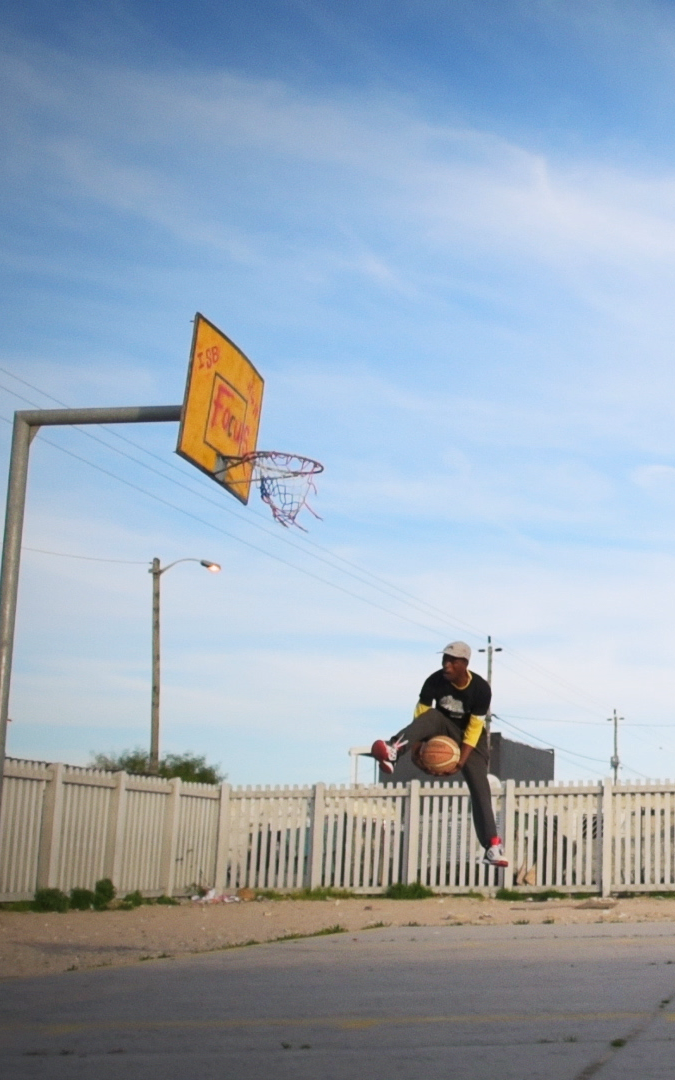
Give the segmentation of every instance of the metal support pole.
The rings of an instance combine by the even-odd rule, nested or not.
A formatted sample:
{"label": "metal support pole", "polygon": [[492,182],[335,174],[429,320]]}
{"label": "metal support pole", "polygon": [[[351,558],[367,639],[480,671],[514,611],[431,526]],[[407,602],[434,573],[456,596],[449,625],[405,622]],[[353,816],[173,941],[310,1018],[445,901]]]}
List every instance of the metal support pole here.
{"label": "metal support pole", "polygon": [[2,796],[12,663],[22,537],[28,471],[30,442],[41,426],[160,422],[181,421],[182,405],[167,406],[70,409],[25,410],[15,413],[8,483],[2,562],[0,570],[0,812],[2,807]]}
{"label": "metal support pole", "polygon": [[160,581],[161,575],[160,562],[159,558],[153,558],[151,571],[152,577],[152,680],[151,703],[151,732],[149,766],[149,772],[157,776],[159,767],[159,737],[160,715]]}
{"label": "metal support pole", "polygon": [[2,805],[2,797],[10,687],[22,535],[25,506],[30,443],[37,430],[15,413],[7,495],[2,561],[0,572],[0,810]]}

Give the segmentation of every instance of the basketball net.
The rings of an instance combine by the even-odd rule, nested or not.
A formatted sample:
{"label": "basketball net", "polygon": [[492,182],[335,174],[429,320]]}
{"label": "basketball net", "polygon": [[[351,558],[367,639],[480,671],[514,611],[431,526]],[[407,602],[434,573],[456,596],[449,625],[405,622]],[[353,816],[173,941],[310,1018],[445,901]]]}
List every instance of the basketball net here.
{"label": "basketball net", "polygon": [[304,531],[308,531],[295,520],[304,507],[317,519],[322,520],[307,501],[310,494],[318,492],[313,478],[323,471],[323,465],[316,461],[299,455],[272,451],[256,451],[244,456],[240,461],[252,467],[251,480],[258,485],[262,500],[269,506],[275,520],[286,527],[294,526]]}

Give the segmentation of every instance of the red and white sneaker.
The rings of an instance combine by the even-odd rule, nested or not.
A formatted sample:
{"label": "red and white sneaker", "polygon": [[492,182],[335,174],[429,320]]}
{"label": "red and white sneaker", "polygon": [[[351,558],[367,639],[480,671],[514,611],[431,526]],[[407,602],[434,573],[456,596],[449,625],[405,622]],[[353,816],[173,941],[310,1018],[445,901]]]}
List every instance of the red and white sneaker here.
{"label": "red and white sneaker", "polygon": [[378,740],[373,743],[371,750],[371,756],[379,762],[381,770],[389,774],[393,774],[394,770],[394,765],[398,757],[400,749],[407,744],[407,740],[399,740],[392,743],[388,743],[383,740]]}
{"label": "red and white sneaker", "polygon": [[490,846],[485,850],[485,854],[482,860],[484,864],[495,867],[507,867],[509,864],[505,856],[501,839],[498,837],[494,837]]}

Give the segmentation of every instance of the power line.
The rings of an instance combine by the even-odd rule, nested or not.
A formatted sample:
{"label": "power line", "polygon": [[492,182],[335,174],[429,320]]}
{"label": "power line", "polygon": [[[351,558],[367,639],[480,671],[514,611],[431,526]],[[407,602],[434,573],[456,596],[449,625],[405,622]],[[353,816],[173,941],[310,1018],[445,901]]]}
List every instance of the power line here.
{"label": "power line", "polygon": [[[96,464],[68,449],[41,436],[41,441],[63,453],[114,479],[128,487],[208,527],[221,534],[334,589],[361,601],[375,608],[427,631],[436,633],[435,629],[385,607],[337,584],[264,549],[234,534],[188,510],[171,502]],[[5,423],[12,424],[8,418],[0,416]]]}
{"label": "power line", "polygon": [[[401,597],[415,610],[425,615],[430,615],[482,637],[486,636],[484,631],[414,596],[396,585],[307,538],[302,546],[298,542],[264,525],[250,520],[250,512],[243,515],[221,501],[217,501],[191,485],[178,481],[135,457],[122,451],[96,436],[90,430],[78,428],[81,434],[95,441],[214,506],[221,512],[226,512],[252,527],[264,532],[277,541],[307,553],[306,546],[329,555],[328,560],[310,550],[310,556],[333,569],[346,574],[363,584],[394,599]],[[539,671],[547,679],[574,691],[577,687],[571,681],[550,671],[536,661],[523,656],[509,645],[503,648],[517,661]],[[183,475],[182,470],[136,442],[116,429],[99,425],[107,434],[128,444],[159,461],[164,466]],[[69,407],[66,403],[1,366],[0,371],[59,405]],[[516,676],[540,688],[549,689],[529,676],[525,676],[502,661],[502,665]],[[556,696],[582,710],[595,714],[596,710],[558,692]],[[35,403],[6,387],[0,387],[15,396],[37,407]],[[591,698],[597,702],[598,712],[606,713],[608,707],[597,698]],[[336,566],[336,560],[349,567],[351,571]],[[584,694],[586,703],[591,695]]]}
{"label": "power line", "polygon": [[66,553],[24,546],[22,546],[22,550],[48,555],[79,560],[91,561],[105,563],[110,563],[134,565],[148,565],[150,560],[137,560],[115,559],[97,557],[93,557],[76,554]]}
{"label": "power line", "polygon": [[[557,750],[565,755],[596,763],[605,764],[606,759],[600,759],[586,755],[560,747],[544,740],[520,728],[504,718],[503,716],[492,713],[493,717],[528,738],[533,739],[548,748]],[[637,775],[646,779],[646,775],[628,766],[624,766]]]}
{"label": "power line", "polygon": [[[75,429],[81,434],[140,466],[154,474],[210,504],[214,506],[220,511],[224,511],[230,514],[246,524],[261,531],[270,536],[275,540],[293,548],[307,554],[299,544],[294,542],[288,537],[259,523],[249,521],[248,517],[233,510],[219,501],[208,496],[185,482],[181,482],[157,469],[140,460],[132,455],[113,446],[86,429],[75,426]],[[410,595],[399,589],[395,586],[378,578],[370,572],[351,563],[339,556],[334,556],[328,549],[322,548],[310,542],[310,546],[316,547],[330,555],[332,559],[328,559],[309,551],[310,555],[318,561],[341,573],[344,573],[370,588],[383,593],[393,599],[398,601],[399,597],[392,595],[392,591],[401,592],[405,596]],[[420,602],[413,597],[412,602],[408,601],[403,601],[409,606],[425,615],[430,614],[429,605]],[[109,434],[115,436],[145,452],[151,453],[131,440],[108,428],[102,425],[96,425]],[[450,623],[460,627],[467,627],[468,625],[454,617],[443,613],[443,618],[444,624]],[[7,387],[0,384],[0,388],[37,408],[37,403],[31,401],[24,396],[19,394]],[[343,562],[359,571],[357,574],[335,565],[335,559]],[[57,444],[43,438],[44,442],[59,449],[64,449]],[[86,463],[99,468],[85,458],[78,458]],[[50,395],[43,395],[51,398],[59,404],[64,404]],[[423,628],[435,633],[436,629],[432,629],[425,625]],[[116,474],[109,472],[107,474],[116,478],[120,479]],[[388,611],[389,609],[381,608],[381,610]],[[234,534],[225,533],[227,535],[234,536]],[[422,626],[422,624],[416,623],[412,624]],[[171,469],[175,467],[168,464]],[[154,458],[158,455],[151,454]],[[76,457],[76,453],[70,455]],[[349,595],[357,595],[350,592]],[[481,633],[477,629],[475,633]],[[181,472],[180,468],[175,470]],[[242,544],[247,542],[241,540]],[[7,370],[0,367],[0,370]],[[25,379],[20,381],[25,383]],[[106,472],[106,470],[101,469],[101,471]],[[164,460],[159,457],[158,460]],[[139,488],[138,491],[144,491]],[[319,577],[318,580],[324,580]]]}
{"label": "power line", "polygon": [[[435,620],[437,616],[443,620],[444,626],[448,623],[467,628],[478,635],[481,630],[419,599],[397,586],[304,537],[303,546],[261,524],[251,521],[249,515],[242,515],[184,482],[181,482],[120,449],[83,428],[76,428],[80,433],[156,475],[214,506],[221,512],[225,511],[251,527],[257,528],[272,538],[306,554],[339,573],[343,573],[359,582]],[[431,633],[438,633],[437,629],[380,604],[276,555],[155,494],[135,484],[42,436],[43,442],[168,507],[216,531],[305,575],[385,613]],[[528,676],[507,664],[503,666],[521,680],[528,682],[593,715],[598,715],[595,710]],[[100,429],[157,460],[182,475],[182,470],[113,429],[100,425]],[[518,661],[540,671],[545,678],[572,687],[570,682],[550,672],[541,665],[522,656],[507,645],[506,650]],[[0,367],[6,374],[60,405],[68,407],[65,403],[4,368]],[[39,405],[8,387],[0,385],[1,389],[35,407]],[[307,546],[326,553],[330,558],[325,558],[312,551],[306,552]],[[131,564],[134,560],[90,560],[94,561],[127,562]],[[53,552],[64,557],[89,558],[85,556],[71,556]],[[337,561],[353,569],[346,571]]]}
{"label": "power line", "polygon": [[[383,593],[391,599],[405,598],[403,602],[422,614],[441,618],[445,622],[466,629],[480,636],[486,636],[484,632],[468,623],[416,597],[392,583],[308,539],[303,546],[261,524],[251,521],[249,515],[244,516],[223,503],[212,498],[188,484],[182,483],[113,446],[86,429],[78,428],[80,433],[127,458],[135,463],[214,506],[220,511],[225,511],[251,527],[261,530],[274,539],[295,549],[305,551],[306,546],[327,553],[328,559],[309,551],[310,556],[334,570],[344,573],[370,588]],[[574,691],[577,687],[568,680],[550,671],[538,662],[523,656],[509,645],[503,648],[517,661],[540,673],[548,680]],[[519,678],[549,692],[577,708],[596,716],[596,710],[586,703],[591,695],[585,694],[583,703],[557,691],[553,691],[529,675],[525,675],[502,661],[502,666]],[[183,475],[183,471],[116,430],[100,425],[107,434],[130,445]],[[57,398],[1,366],[0,371],[54,402],[65,407],[70,407]],[[36,403],[4,386],[0,387],[11,394],[37,407]],[[606,712],[606,706],[597,698],[591,697],[597,703],[597,712]],[[336,560],[350,567],[351,571],[342,569],[336,565]]]}
{"label": "power line", "polygon": [[[587,727],[597,726],[604,727],[604,724],[600,721],[573,720],[536,717],[508,713],[501,715],[516,719],[541,723],[547,723],[565,725],[577,725]],[[675,725],[675,720],[668,723],[662,724],[640,723],[623,723],[622,727],[643,728],[657,728],[664,727],[673,728]]]}

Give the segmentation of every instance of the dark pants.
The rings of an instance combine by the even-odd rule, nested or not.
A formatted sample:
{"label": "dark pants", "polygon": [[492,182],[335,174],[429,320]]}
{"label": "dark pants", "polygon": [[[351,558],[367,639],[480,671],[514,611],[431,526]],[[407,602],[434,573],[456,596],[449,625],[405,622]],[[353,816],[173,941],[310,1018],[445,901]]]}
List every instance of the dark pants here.
{"label": "dark pants", "polygon": [[[473,822],[480,843],[487,848],[497,833],[495,818],[492,808],[491,793],[488,778],[488,768],[489,760],[486,734],[483,730],[477,745],[471,753],[461,771],[470,792]],[[425,740],[435,735],[448,735],[461,745],[463,736],[463,732],[456,724],[437,709],[429,709],[418,717],[391,740],[407,739],[409,743],[398,752],[407,753],[414,744]]]}

